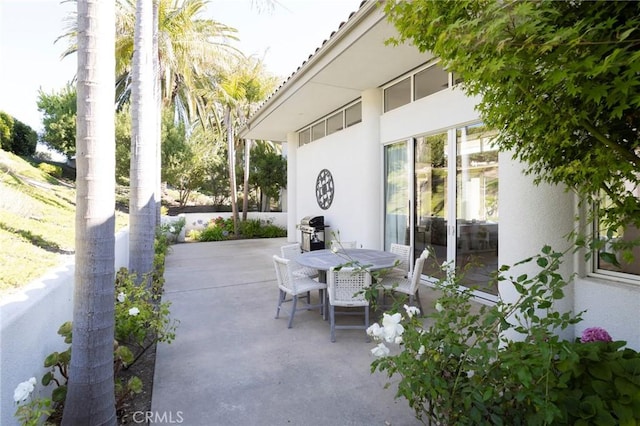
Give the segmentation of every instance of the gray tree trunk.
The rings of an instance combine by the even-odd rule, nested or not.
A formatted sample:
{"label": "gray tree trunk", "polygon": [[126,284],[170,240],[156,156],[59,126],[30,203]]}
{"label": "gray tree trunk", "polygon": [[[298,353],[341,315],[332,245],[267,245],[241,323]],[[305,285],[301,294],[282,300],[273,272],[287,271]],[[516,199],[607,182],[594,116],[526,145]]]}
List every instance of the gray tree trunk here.
{"label": "gray tree trunk", "polygon": [[249,186],[250,164],[250,155],[252,144],[252,140],[248,138],[245,142],[244,180],[243,185],[243,211],[242,220],[245,221],[247,220],[248,210]]}
{"label": "gray tree trunk", "polygon": [[155,193],[156,213],[156,226],[159,226],[161,222],[161,207],[162,185],[161,167],[162,165],[162,131],[161,127],[162,105],[160,74],[159,42],[158,38],[159,24],[159,0],[153,0],[153,46],[154,90],[156,113],[156,131],[155,135],[156,143],[156,189]]}
{"label": "gray tree trunk", "polygon": [[137,0],[136,15],[136,23],[134,35],[134,50],[132,68],[132,126],[129,217],[130,223],[129,246],[129,271],[138,274],[139,281],[152,272],[153,265],[156,216],[156,205],[155,196],[157,177],[156,146],[156,118],[157,114],[154,93],[155,78],[154,73],[153,34],[153,12],[152,3],[147,0]]}
{"label": "gray tree trunk", "polygon": [[115,93],[115,5],[113,1],[77,0],[77,20],[78,38],[76,162],[77,172],[75,258],[75,280],[72,353],[70,362],[68,388],[62,421],[62,425],[115,425],[117,420],[115,407],[113,357],[114,324],[115,236],[115,133],[114,105]]}
{"label": "gray tree trunk", "polygon": [[235,156],[234,134],[233,123],[233,118],[231,108],[227,107],[225,114],[225,125],[227,130],[228,148],[229,174],[230,180],[231,203],[234,228],[234,235],[238,235],[239,224],[238,223],[239,217],[237,203],[237,186],[236,179]]}

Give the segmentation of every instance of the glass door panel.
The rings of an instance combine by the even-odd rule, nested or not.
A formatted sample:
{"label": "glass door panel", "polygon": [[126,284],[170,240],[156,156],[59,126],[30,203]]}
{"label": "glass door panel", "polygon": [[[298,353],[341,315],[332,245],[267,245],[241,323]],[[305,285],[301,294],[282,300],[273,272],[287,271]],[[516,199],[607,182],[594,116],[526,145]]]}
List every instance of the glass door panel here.
{"label": "glass door panel", "polygon": [[408,155],[408,142],[402,142],[385,146],[384,150],[385,184],[385,197],[384,206],[385,210],[384,214],[385,220],[385,250],[389,250],[391,243],[408,244],[409,226],[409,203],[410,195],[408,178],[410,165]]}
{"label": "glass door panel", "polygon": [[498,296],[497,284],[490,280],[498,267],[498,150],[491,142],[495,132],[488,131],[483,124],[457,129],[456,134],[456,235],[455,266],[462,285],[474,288],[482,292]]}
{"label": "glass door panel", "polygon": [[425,249],[431,250],[433,254],[425,264],[423,274],[437,279],[443,276],[440,265],[447,260],[447,196],[448,163],[447,159],[448,139],[448,133],[441,133],[433,135],[415,138],[415,156],[414,184],[415,191],[414,238],[415,258]]}

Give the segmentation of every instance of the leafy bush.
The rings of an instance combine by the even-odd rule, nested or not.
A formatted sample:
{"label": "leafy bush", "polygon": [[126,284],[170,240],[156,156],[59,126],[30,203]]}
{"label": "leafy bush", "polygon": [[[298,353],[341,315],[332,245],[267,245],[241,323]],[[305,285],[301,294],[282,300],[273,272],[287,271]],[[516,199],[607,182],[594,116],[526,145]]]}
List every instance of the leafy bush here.
{"label": "leafy bush", "polygon": [[[156,232],[154,269],[150,288],[136,284],[136,274],[130,273],[125,267],[116,272],[115,287],[116,302],[115,307],[114,365],[116,409],[120,410],[128,398],[142,390],[142,382],[137,376],[132,376],[125,382],[120,373],[129,368],[154,344],[158,342],[172,343],[178,321],[170,319],[169,302],[160,302],[164,281],[164,261],[169,249],[169,241],[164,233]],[[45,398],[35,399],[19,407],[16,415],[24,425],[37,424],[42,414],[59,414],[66,398],[69,366],[72,346],[72,322],[65,322],[57,331],[69,346],[65,351],[52,353],[45,358],[44,367],[49,369],[40,382],[45,386],[56,384],[50,401]]]}
{"label": "leafy bush", "polygon": [[63,171],[61,167],[47,163],[39,163],[38,165],[38,169],[39,169],[53,177],[57,178],[61,178],[63,174]]}
{"label": "leafy bush", "polygon": [[[372,352],[379,357],[371,364],[371,370],[399,376],[397,396],[406,398],[419,420],[450,425],[477,425],[606,424],[635,425],[640,419],[640,354],[630,349],[621,350],[624,342],[565,341],[558,338],[558,332],[581,320],[581,314],[561,313],[554,310],[554,302],[563,298],[566,282],[558,272],[562,255],[544,246],[542,253],[519,264],[535,261],[541,270],[533,277],[523,274],[516,277],[504,277],[509,267],[502,267],[498,279],[510,282],[518,294],[517,300],[510,302],[500,300],[492,307],[472,305],[472,289],[462,291],[450,265],[445,267],[446,278],[435,285],[443,293],[435,305],[435,311],[424,319],[416,315],[417,308],[405,306],[406,316],[398,312],[385,315],[381,326],[376,323],[367,332],[381,342]],[[402,350],[391,357],[384,342],[398,344]]]}
{"label": "leafy bush", "polygon": [[287,231],[284,229],[275,225],[270,221],[265,221],[257,219],[251,219],[239,222],[239,236],[234,236],[233,232],[234,230],[233,219],[229,218],[225,219],[220,216],[209,221],[206,227],[200,231],[190,231],[189,237],[198,241],[220,241],[239,238],[268,238],[283,237],[287,235]]}

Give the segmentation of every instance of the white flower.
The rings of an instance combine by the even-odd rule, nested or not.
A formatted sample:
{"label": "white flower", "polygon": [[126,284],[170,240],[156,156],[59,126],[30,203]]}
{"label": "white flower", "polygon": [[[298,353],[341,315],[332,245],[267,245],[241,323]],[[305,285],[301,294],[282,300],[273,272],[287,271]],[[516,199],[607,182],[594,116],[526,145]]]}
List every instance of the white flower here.
{"label": "white flower", "polygon": [[334,253],[338,253],[339,250],[337,246],[335,246],[331,248],[331,251]]}
{"label": "white flower", "polygon": [[417,355],[423,355],[425,353],[425,349],[424,345],[421,345],[417,353],[419,354]]}
{"label": "white flower", "polygon": [[117,296],[117,301],[121,303],[125,301],[126,299],[126,294],[123,292],[119,292]]}
{"label": "white flower", "polygon": [[171,232],[169,233],[174,233],[175,235],[176,231],[176,228],[174,226],[170,226],[169,231]]}
{"label": "white flower", "polygon": [[437,302],[435,305],[435,309],[439,312],[442,312],[444,308],[443,307],[440,303],[441,302]]}
{"label": "white flower", "polygon": [[22,382],[18,385],[14,391],[14,401],[18,403],[26,400],[34,389],[35,389],[36,381],[35,377],[31,377],[28,381]]}
{"label": "white flower", "polygon": [[405,304],[404,307],[405,310],[409,318],[412,318],[414,314],[415,315],[419,315],[420,313],[420,311],[418,307],[413,306],[409,306]]}
{"label": "white flower", "polygon": [[383,330],[383,336],[385,341],[389,342],[393,342],[397,336],[401,336],[404,331],[404,327],[400,323],[402,317],[400,313],[396,313],[391,315],[384,313],[382,322]]}
{"label": "white flower", "polygon": [[366,331],[367,335],[374,337],[375,339],[379,339],[383,334],[384,330],[377,324],[379,323],[374,323],[374,324],[369,327],[368,327]]}
{"label": "white flower", "polygon": [[400,336],[396,336],[394,342],[396,344],[400,344],[404,341],[403,340],[402,336],[398,335]]}
{"label": "white flower", "polygon": [[474,370],[471,370],[467,371],[467,377],[470,378],[474,376],[475,375],[475,371]]}
{"label": "white flower", "polygon": [[128,312],[130,316],[137,316],[140,312],[138,308],[136,307],[130,308]]}
{"label": "white flower", "polygon": [[384,357],[388,355],[390,351],[384,344],[385,343],[379,343],[375,348],[371,349],[371,352],[374,356],[379,357]]}

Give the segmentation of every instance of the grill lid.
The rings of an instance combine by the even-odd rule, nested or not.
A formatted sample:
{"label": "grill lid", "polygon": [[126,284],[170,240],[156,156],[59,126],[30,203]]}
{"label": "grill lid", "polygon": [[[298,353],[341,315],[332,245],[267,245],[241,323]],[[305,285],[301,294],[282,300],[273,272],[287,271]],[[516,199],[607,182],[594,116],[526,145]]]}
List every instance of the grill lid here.
{"label": "grill lid", "polygon": [[301,219],[301,226],[318,227],[324,227],[324,216],[306,216]]}

